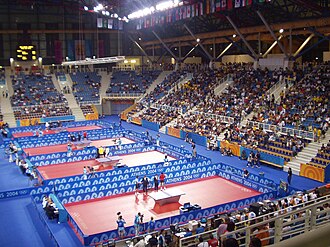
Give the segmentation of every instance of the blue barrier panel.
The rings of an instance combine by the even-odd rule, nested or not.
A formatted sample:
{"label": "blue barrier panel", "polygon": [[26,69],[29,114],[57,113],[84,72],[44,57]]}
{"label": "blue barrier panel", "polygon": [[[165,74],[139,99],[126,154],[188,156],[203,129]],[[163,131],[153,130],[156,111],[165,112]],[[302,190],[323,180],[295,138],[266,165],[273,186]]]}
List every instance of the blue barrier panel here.
{"label": "blue barrier panel", "polygon": [[186,133],[188,133],[182,130],[180,130],[180,137],[181,139],[185,139],[186,137]]}
{"label": "blue barrier panel", "polygon": [[[285,162],[284,158],[277,156],[266,153],[265,153],[261,151],[260,154],[260,159],[272,163],[279,165],[284,166],[284,162]],[[240,153],[242,154],[243,149],[246,152],[247,156],[249,155],[251,151],[255,152],[255,153],[257,152],[253,150],[245,147],[240,146]]]}
{"label": "blue barrier panel", "polygon": [[75,116],[71,115],[67,116],[60,116],[50,117],[42,118],[40,119],[40,123],[52,122],[63,121],[73,121],[75,120]]}
{"label": "blue barrier panel", "polygon": [[223,171],[219,171],[218,174],[219,176],[224,178],[235,182],[241,184],[254,190],[263,193],[267,193],[271,191],[273,191],[273,189],[262,185],[253,181],[248,178],[246,179],[241,176],[240,176],[233,174],[228,173]]}
{"label": "blue barrier panel", "polygon": [[10,191],[0,192],[0,199],[5,199],[10,198],[23,196],[28,195],[31,193],[32,189],[33,188],[28,188],[24,189],[14,190]]}
{"label": "blue barrier panel", "polygon": [[[271,188],[276,189],[277,187],[276,183],[272,180],[259,175],[250,173],[249,178],[249,179],[254,181],[255,182]],[[220,171],[224,171],[230,174],[234,174],[238,176],[243,177],[243,170],[229,165],[222,163],[220,163],[215,165]]]}
{"label": "blue barrier panel", "polygon": [[188,137],[192,139],[194,143],[199,145],[206,146],[207,144],[207,138],[205,136],[201,136],[197,134],[190,132],[188,133]]}
{"label": "blue barrier panel", "polygon": [[56,206],[57,209],[58,207],[59,217],[59,222],[62,223],[66,222],[67,220],[67,212],[63,205],[62,204],[59,200],[54,194],[50,194],[49,196]]}
{"label": "blue barrier panel", "polygon": [[156,123],[147,121],[148,120],[142,120],[142,127],[144,127],[158,132],[160,127],[160,125]]}

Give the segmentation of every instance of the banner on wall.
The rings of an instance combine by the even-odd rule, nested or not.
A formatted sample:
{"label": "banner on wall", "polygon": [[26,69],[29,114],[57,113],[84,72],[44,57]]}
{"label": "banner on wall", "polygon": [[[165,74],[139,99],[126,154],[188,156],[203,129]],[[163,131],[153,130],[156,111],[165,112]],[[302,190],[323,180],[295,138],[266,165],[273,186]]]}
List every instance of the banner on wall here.
{"label": "banner on wall", "polygon": [[74,40],[68,40],[67,43],[67,52],[69,59],[74,60],[75,60],[75,56],[74,47],[75,45]]}
{"label": "banner on wall", "polygon": [[105,56],[104,47],[104,40],[99,40],[98,45],[98,52],[99,52],[98,56],[100,57],[104,57]]}
{"label": "banner on wall", "polygon": [[231,150],[233,154],[234,155],[240,157],[240,146],[238,144],[234,143],[230,143],[225,141],[221,141],[220,144],[221,149],[226,148]]}
{"label": "banner on wall", "polygon": [[62,52],[62,42],[59,40],[55,40],[54,45],[55,52],[54,50],[55,57],[55,62],[59,64],[62,63],[63,59]]}
{"label": "banner on wall", "polygon": [[180,129],[173,128],[171,127],[167,127],[167,134],[171,136],[173,136],[179,138],[180,138]]}
{"label": "banner on wall", "polygon": [[298,175],[305,177],[322,182],[325,182],[325,172],[324,168],[313,166],[306,164],[301,164],[300,169],[300,174]]}
{"label": "banner on wall", "polygon": [[75,40],[75,59],[78,60],[84,60],[86,58],[85,47],[85,41],[83,40]]}

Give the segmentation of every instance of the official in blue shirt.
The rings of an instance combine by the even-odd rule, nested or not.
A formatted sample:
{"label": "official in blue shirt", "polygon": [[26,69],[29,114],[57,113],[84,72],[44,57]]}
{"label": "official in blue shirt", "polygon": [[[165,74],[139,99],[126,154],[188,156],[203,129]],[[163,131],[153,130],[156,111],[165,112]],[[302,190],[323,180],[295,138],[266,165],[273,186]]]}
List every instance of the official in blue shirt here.
{"label": "official in blue shirt", "polygon": [[148,232],[150,233],[154,231],[155,231],[155,221],[153,217],[151,217],[150,221],[148,223]]}

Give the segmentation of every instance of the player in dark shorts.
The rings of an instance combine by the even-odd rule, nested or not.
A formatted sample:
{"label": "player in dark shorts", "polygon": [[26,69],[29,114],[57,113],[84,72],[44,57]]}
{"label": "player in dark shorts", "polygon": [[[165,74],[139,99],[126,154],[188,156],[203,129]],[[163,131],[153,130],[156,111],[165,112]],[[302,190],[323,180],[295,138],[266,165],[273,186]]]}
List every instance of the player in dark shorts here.
{"label": "player in dark shorts", "polygon": [[160,183],[160,189],[163,190],[165,189],[165,177],[166,177],[164,173],[161,173],[160,177],[159,175]]}

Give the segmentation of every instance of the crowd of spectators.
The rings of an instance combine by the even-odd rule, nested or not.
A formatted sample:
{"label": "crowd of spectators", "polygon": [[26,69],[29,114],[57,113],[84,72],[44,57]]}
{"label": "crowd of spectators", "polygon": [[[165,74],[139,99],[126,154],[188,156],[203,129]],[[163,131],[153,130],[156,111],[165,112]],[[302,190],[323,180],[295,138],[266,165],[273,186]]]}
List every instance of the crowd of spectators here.
{"label": "crowd of spectators", "polygon": [[58,92],[54,85],[50,75],[36,74],[24,75],[26,74],[20,74],[12,79],[12,83],[14,92],[11,98],[11,102],[12,106],[21,106],[42,105],[64,103],[66,103],[66,100],[63,95]]}
{"label": "crowd of spectators", "polygon": [[[214,88],[218,79],[222,78],[224,74],[222,70],[211,70],[207,69],[195,72],[193,78],[180,86],[173,83],[182,77],[184,77],[183,72],[174,72],[175,74],[171,74],[171,78],[174,75],[174,79],[161,84],[149,95],[144,100],[150,104],[156,102],[161,105],[169,108],[166,111],[165,108],[156,110],[146,108],[140,115],[140,117],[149,121],[156,122],[163,126],[179,116],[179,115],[188,111],[193,108],[211,92]],[[167,94],[168,90],[174,87],[174,90]]]}
{"label": "crowd of spectators", "polygon": [[232,126],[226,130],[224,134],[226,140],[237,143],[245,147],[255,149],[259,151],[271,153],[271,154],[282,157],[287,161],[291,160],[295,156],[309,143],[306,139],[300,138],[295,135],[291,136],[290,134],[286,135],[281,134],[277,132],[267,131],[253,127],[244,127]]}
{"label": "crowd of spectators", "polygon": [[71,77],[73,83],[72,87],[72,91],[75,97],[78,102],[89,101],[99,101],[100,97],[99,93],[101,85],[101,76],[99,75],[95,72],[73,72],[75,73],[70,73],[70,77]]}
{"label": "crowd of spectators", "polygon": [[14,110],[14,115],[16,120],[30,119],[37,118],[41,118],[57,116],[63,116],[72,115],[72,112],[68,105],[57,105],[47,104],[49,105],[44,105],[26,106],[22,107],[18,110]]}
{"label": "crowd of spectators", "polygon": [[81,105],[80,107],[85,117],[86,117],[87,114],[91,114],[95,113],[93,107],[90,105]]}
{"label": "crowd of spectators", "polygon": [[268,97],[262,101],[259,108],[257,108],[256,115],[253,120],[281,126],[282,127],[291,127],[306,130],[313,131],[313,128],[322,129],[325,133],[330,123],[330,108],[329,104],[330,84],[330,64],[324,64],[311,69],[313,70],[301,80],[291,80],[292,86],[288,84],[281,94],[280,100],[278,103],[273,101]]}
{"label": "crowd of spectators", "polygon": [[113,73],[109,87],[107,91],[107,93],[144,93],[146,90],[153,82],[158,77],[161,72],[160,70],[143,70],[142,72],[138,73],[135,71],[118,71]]}
{"label": "crowd of spectators", "polygon": [[53,116],[57,116],[72,115],[71,111],[64,96],[57,91],[53,83],[50,75],[44,75],[39,73],[37,74],[29,74],[31,75],[20,74],[14,77],[12,81],[13,85],[14,92],[11,98],[11,102],[13,106],[19,108],[14,108],[14,115],[16,120],[37,118]]}

